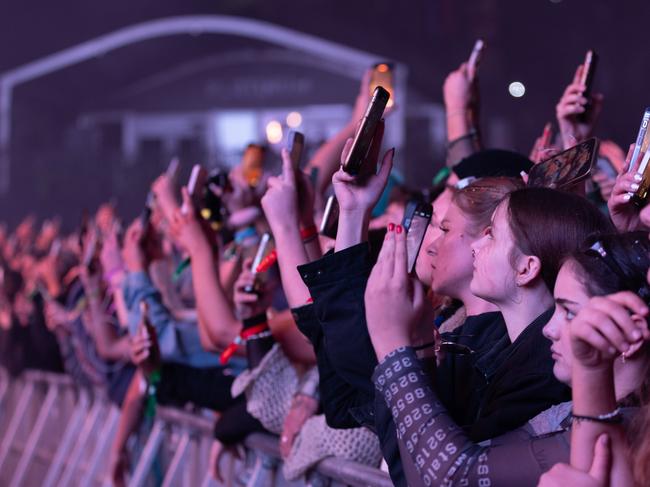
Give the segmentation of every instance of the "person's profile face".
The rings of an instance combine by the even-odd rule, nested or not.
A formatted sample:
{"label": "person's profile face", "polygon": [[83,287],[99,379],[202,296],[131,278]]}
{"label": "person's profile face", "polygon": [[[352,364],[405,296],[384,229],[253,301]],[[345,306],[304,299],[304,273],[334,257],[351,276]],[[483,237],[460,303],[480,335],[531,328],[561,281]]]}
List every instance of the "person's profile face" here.
{"label": "person's profile face", "polygon": [[476,296],[497,305],[501,303],[511,301],[516,291],[515,275],[513,255],[515,250],[514,240],[509,225],[507,214],[508,199],[498,205],[492,217],[491,226],[486,229],[482,237],[475,241],[471,246],[474,255],[473,272],[470,288],[472,293]]}
{"label": "person's profile face", "polygon": [[433,271],[432,280],[432,290],[437,293],[459,299],[469,287],[473,273],[473,261],[471,245],[476,239],[473,235],[468,233],[469,222],[467,218],[457,205],[452,202],[443,218],[438,222],[439,230],[438,235],[428,248]]}
{"label": "person's profile face", "polygon": [[589,301],[590,297],[576,272],[576,263],[568,260],[561,268],[558,274],[554,290],[555,310],[553,315],[543,330],[543,335],[551,341],[551,350],[554,363],[554,375],[560,381],[566,384],[570,384],[571,378],[571,368],[573,357],[570,342],[570,323],[584,305]]}

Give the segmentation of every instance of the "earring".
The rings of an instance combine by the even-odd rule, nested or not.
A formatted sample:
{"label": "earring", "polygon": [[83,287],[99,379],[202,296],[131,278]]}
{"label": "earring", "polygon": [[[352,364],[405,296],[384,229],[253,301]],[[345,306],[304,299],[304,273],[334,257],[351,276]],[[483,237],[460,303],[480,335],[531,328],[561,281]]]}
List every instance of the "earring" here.
{"label": "earring", "polygon": [[621,355],[621,361],[624,365],[626,362],[626,352],[623,352]]}

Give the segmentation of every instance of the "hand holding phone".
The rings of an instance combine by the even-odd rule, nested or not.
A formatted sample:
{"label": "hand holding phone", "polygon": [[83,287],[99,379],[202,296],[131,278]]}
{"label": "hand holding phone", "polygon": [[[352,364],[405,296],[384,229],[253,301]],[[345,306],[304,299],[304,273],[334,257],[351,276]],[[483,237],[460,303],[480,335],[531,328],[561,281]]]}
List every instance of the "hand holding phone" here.
{"label": "hand holding phone", "polygon": [[[195,209],[198,209],[202,207],[202,198],[208,176],[207,171],[199,164],[195,164],[192,169],[187,187],[188,193],[194,205]],[[184,204],[181,209],[182,214],[187,214],[189,210],[188,206]]]}
{"label": "hand holding phone", "polygon": [[[375,90],[372,98],[368,106],[365,114],[350,145],[342,163],[343,170],[349,174],[356,175],[361,171],[361,167],[368,157],[371,148],[373,144],[374,139],[379,138],[380,140],[374,144],[375,146],[381,143],[381,137],[376,137],[376,133],[380,125],[383,126],[381,122],[383,114],[390,96],[387,90],[379,86]],[[383,130],[381,134],[383,137]]]}
{"label": "hand holding phone", "polygon": [[568,189],[587,178],[591,172],[597,158],[598,152],[598,140],[595,138],[591,138],[564,151],[540,163],[533,166],[528,176],[528,186],[545,187],[557,189]]}

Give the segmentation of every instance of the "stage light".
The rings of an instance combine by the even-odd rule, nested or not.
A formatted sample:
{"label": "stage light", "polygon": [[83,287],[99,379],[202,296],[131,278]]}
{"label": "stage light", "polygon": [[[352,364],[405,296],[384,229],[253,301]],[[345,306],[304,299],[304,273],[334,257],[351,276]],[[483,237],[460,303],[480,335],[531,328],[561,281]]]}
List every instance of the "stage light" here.
{"label": "stage light", "polygon": [[509,84],[508,90],[511,96],[518,98],[524,96],[526,89],[522,82],[516,81],[513,82]]}
{"label": "stage light", "polygon": [[273,120],[266,125],[266,132],[267,140],[272,144],[276,144],[282,141],[283,137],[283,133],[282,126],[279,121]]}
{"label": "stage light", "polygon": [[286,120],[287,125],[292,128],[296,128],[300,126],[302,123],[302,117],[300,113],[298,112],[292,112],[287,115]]}

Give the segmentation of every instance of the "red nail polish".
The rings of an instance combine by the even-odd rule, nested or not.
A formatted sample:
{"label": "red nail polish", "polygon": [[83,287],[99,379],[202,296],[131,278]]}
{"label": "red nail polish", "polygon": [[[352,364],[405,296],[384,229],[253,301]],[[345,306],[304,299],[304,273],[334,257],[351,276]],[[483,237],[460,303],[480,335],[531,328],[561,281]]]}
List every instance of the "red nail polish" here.
{"label": "red nail polish", "polygon": [[389,223],[388,226],[388,231],[391,232],[395,230],[395,225],[393,223]]}
{"label": "red nail polish", "polygon": [[402,227],[401,225],[397,225],[396,230],[396,231],[398,234],[402,233]]}

